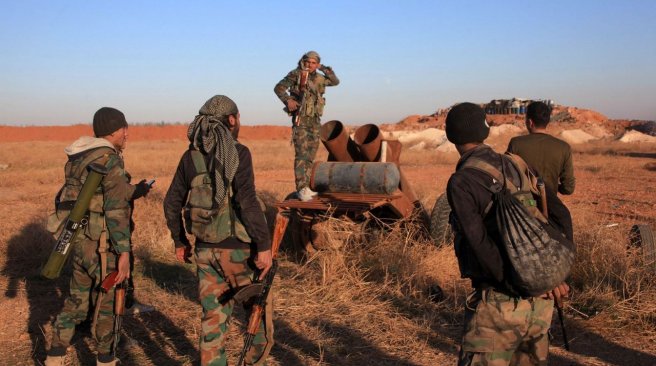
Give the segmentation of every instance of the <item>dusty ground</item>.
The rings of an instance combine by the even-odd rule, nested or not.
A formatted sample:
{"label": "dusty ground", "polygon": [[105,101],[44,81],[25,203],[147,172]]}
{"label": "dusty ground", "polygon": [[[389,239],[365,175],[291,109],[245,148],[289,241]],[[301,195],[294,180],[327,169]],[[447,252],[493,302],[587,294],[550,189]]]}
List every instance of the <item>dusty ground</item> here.
{"label": "dusty ground", "polygon": [[[469,283],[459,278],[452,248],[437,249],[423,242],[406,247],[400,241],[386,249],[395,259],[385,259],[385,253],[369,258],[354,247],[321,255],[309,261],[299,260],[286,250],[282,255],[276,297],[276,343],[269,364],[279,365],[450,365],[455,363],[460,326],[461,305]],[[19,129],[0,126],[0,165],[9,164],[0,174],[0,265],[3,271],[0,280],[0,359],[6,365],[39,365],[43,361],[52,318],[60,310],[67,285],[65,277],[53,282],[39,279],[39,267],[50,251],[52,240],[44,230],[45,216],[62,181],[65,146],[79,135],[90,132],[88,126]],[[127,365],[189,365],[197,362],[200,307],[196,300],[195,267],[179,265],[173,261],[172,244],[164,223],[161,204],[179,157],[188,144],[183,138],[186,126],[130,127],[130,142],[125,154],[126,166],[135,179],[157,177],[156,189],[136,204],[135,252],[137,260],[136,280],[138,300],[157,306],[155,312],[126,318],[124,342],[120,345],[120,356]],[[604,238],[624,238],[634,223],[646,223],[656,227],[656,171],[650,167],[656,160],[653,145],[608,143],[580,147],[575,154],[576,194],[564,199],[574,214],[578,242],[586,256],[607,260],[626,256],[624,243],[618,243],[618,252],[590,254]],[[558,331],[552,349],[550,365],[656,365],[656,337],[654,330],[654,291],[625,289],[643,298],[628,297],[602,279],[613,275],[593,273],[609,302],[603,305],[585,284],[574,284],[573,306],[592,317],[586,320],[571,308],[565,312],[572,352],[561,350]],[[293,188],[293,150],[288,141],[288,128],[245,127],[242,140],[253,152],[257,189],[270,202],[284,198]],[[401,158],[403,168],[420,199],[429,210],[443,190],[457,160],[456,153],[405,150]],[[86,327],[82,326],[67,357],[70,365],[84,365],[93,363],[93,345]],[[403,278],[437,281],[447,292],[447,300],[439,305],[427,300],[420,285],[403,287]],[[228,347],[232,359],[241,342],[236,333],[239,323],[233,323],[234,332]],[[502,152],[510,136],[498,136],[490,144]],[[636,314],[632,304],[641,301],[647,314]],[[401,266],[411,262],[418,265],[409,269]],[[326,159],[322,147],[318,159]]]}

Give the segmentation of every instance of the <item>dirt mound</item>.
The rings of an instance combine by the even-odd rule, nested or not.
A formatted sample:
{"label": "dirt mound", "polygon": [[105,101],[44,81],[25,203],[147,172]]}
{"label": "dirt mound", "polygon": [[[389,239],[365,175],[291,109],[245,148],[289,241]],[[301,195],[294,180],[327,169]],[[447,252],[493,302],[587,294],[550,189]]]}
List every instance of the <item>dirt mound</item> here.
{"label": "dirt mound", "polygon": [[642,133],[635,130],[630,130],[632,131],[627,131],[618,141],[627,143],[634,142],[641,142],[656,143],[656,136],[651,136],[647,134]]}
{"label": "dirt mound", "polygon": [[591,135],[580,129],[574,129],[572,130],[565,130],[560,133],[560,138],[571,144],[580,144],[588,142],[597,139]]}
{"label": "dirt mound", "polygon": [[[80,136],[94,134],[90,125],[72,125],[70,126],[30,126],[26,127],[8,126],[0,126],[0,142],[48,141],[72,141]],[[178,125],[133,125],[129,127],[129,141],[168,140],[185,140],[187,131],[188,125],[184,124]],[[291,135],[291,129],[286,126],[241,126],[239,139],[250,140],[282,140],[289,139]]]}

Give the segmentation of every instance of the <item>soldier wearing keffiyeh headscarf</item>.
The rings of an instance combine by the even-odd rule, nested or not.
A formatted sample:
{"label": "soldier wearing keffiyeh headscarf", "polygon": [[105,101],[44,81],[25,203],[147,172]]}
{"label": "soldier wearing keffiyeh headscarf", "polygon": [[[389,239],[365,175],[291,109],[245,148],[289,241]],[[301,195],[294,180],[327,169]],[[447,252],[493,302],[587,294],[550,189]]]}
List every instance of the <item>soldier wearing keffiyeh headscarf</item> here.
{"label": "soldier wearing keffiyeh headscarf", "polygon": [[[257,266],[261,279],[272,265],[271,243],[265,218],[256,197],[251,155],[249,149],[237,141],[240,125],[240,116],[236,103],[226,96],[216,95],[206,102],[188,128],[189,148],[183,155],[164,201],[165,216],[175,244],[176,258],[180,261],[189,261],[192,247],[184,230],[195,237],[195,257],[199,281],[199,299],[203,309],[200,346],[201,356],[201,365],[226,365],[225,347],[227,323],[231,318],[234,302],[232,295],[237,289],[253,282]],[[272,311],[263,317],[253,344],[246,358],[247,364],[260,364],[264,362],[273,343]]]}

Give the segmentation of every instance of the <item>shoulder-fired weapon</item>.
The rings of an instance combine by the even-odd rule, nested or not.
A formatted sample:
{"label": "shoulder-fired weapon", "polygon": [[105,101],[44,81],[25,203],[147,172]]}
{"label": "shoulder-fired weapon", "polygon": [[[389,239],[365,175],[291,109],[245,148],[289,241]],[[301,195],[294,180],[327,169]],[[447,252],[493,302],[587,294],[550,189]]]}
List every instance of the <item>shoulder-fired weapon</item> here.
{"label": "shoulder-fired weapon", "polygon": [[93,196],[103,178],[108,172],[106,168],[99,164],[90,164],[87,168],[89,172],[76,201],[65,223],[62,231],[58,238],[57,242],[41,272],[42,276],[49,279],[55,279],[59,277],[62,269],[71,251],[71,247],[74,243],[79,233],[83,231],[88,223],[87,211]]}

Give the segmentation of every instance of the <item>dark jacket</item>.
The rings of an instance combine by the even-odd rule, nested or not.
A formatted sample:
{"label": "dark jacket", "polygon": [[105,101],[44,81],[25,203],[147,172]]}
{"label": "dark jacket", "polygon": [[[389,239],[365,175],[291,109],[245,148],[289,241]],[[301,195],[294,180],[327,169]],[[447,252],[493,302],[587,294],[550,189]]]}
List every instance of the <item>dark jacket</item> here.
{"label": "dark jacket", "polygon": [[[232,184],[235,200],[238,204],[239,210],[236,212],[253,242],[254,248],[259,252],[271,249],[271,240],[269,235],[267,223],[256,196],[252,160],[249,148],[237,142],[236,146],[239,157],[239,165]],[[182,210],[187,200],[193,178],[198,174],[194,166],[190,150],[186,150],[181,159],[164,201],[164,210],[168,228],[171,232],[176,248],[190,245],[184,229],[182,214]],[[249,249],[250,245],[232,237],[217,244],[204,242],[196,240],[195,247],[214,247],[232,249]],[[204,155],[206,165],[209,161],[209,155]]]}
{"label": "dark jacket", "polygon": [[[500,169],[503,161],[508,178],[516,185],[520,184],[519,174],[507,159],[502,160],[500,154],[496,153],[488,145],[481,145],[463,154],[456,167],[456,171],[450,178],[447,185],[447,197],[452,210],[450,219],[455,233],[455,247],[462,278],[471,278],[473,288],[487,288],[491,287],[503,292],[513,292],[512,287],[509,282],[508,272],[511,266],[500,250],[501,237],[498,231],[494,210],[489,210],[487,214],[484,213],[492,203],[493,195],[486,187],[492,186],[492,177],[485,173],[478,170],[463,168],[464,162],[471,157],[475,157],[491,164]],[[572,230],[571,218],[567,209],[551,190],[547,190],[548,205],[550,209],[550,221],[570,238]]]}

